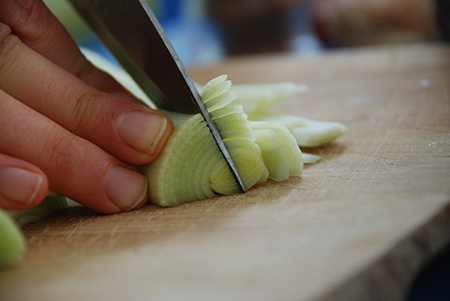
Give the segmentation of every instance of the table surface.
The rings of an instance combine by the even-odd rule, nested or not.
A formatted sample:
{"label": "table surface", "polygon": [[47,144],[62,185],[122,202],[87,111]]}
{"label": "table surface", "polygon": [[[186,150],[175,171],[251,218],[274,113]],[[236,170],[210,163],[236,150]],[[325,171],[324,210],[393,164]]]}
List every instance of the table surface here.
{"label": "table surface", "polygon": [[161,208],[151,205],[135,211],[113,215],[101,215],[81,207],[75,207],[25,228],[29,248],[23,261],[12,268],[0,271],[0,300],[43,300],[271,300],[401,300],[423,263],[450,242],[450,47],[438,44],[418,44],[337,51],[306,57],[291,55],[244,57],[190,69],[191,77],[200,84],[225,72],[235,84],[289,81],[308,84],[310,91],[291,98],[276,110],[312,119],[342,122],[349,128],[349,133],[326,146],[303,150],[324,157],[319,163],[306,166],[302,176],[278,183],[270,181],[254,188],[242,195],[219,197],[171,208]]}

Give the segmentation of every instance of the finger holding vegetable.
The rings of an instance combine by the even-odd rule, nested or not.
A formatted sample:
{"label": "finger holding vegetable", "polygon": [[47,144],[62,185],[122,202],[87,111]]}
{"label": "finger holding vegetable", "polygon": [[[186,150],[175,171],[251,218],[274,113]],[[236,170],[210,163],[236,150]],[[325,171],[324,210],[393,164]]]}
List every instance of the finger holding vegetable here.
{"label": "finger holding vegetable", "polygon": [[146,177],[141,174],[134,165],[146,164],[154,160],[162,150],[172,131],[172,123],[164,113],[145,107],[110,76],[96,68],[86,60],[75,43],[65,29],[40,0],[26,0],[12,1],[0,0],[0,207],[7,209],[22,209],[32,207],[42,202],[49,188],[94,210],[105,213],[112,213],[136,208],[146,203],[148,196],[148,185]]}

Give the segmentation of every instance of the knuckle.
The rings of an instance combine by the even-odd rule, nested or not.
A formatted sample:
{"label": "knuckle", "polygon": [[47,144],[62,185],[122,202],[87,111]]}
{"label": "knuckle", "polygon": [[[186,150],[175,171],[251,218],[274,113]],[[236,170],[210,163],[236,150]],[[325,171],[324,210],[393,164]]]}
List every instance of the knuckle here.
{"label": "knuckle", "polygon": [[83,151],[77,140],[78,138],[74,135],[68,132],[66,133],[60,133],[54,136],[50,144],[51,148],[48,158],[47,166],[51,170],[53,174],[62,175],[66,176],[66,175],[71,173],[82,156]]}
{"label": "knuckle", "polygon": [[82,135],[92,130],[93,122],[97,121],[95,117],[100,115],[98,111],[99,100],[100,96],[99,92],[93,91],[88,91],[90,92],[83,93],[74,103],[72,107],[70,125],[70,130],[75,133]]}
{"label": "knuckle", "polygon": [[0,23],[0,68],[4,68],[6,64],[14,59],[17,54],[16,50],[20,43],[19,38],[12,34],[11,28],[7,24]]}
{"label": "knuckle", "polygon": [[12,31],[10,27],[9,26],[5,24],[0,22],[0,44],[3,44],[6,38],[10,35]]}
{"label": "knuckle", "polygon": [[13,1],[1,1],[6,3],[2,7],[1,17],[5,20],[12,24],[15,30],[20,31],[30,27],[30,25],[35,24],[40,21],[41,13],[40,8],[42,7],[40,1],[32,0],[17,0]]}
{"label": "knuckle", "polygon": [[12,1],[0,1],[0,20],[10,26],[15,35],[16,35],[26,44],[32,48],[37,45],[41,47],[51,47],[48,43],[52,38],[55,32],[50,24],[55,19],[43,2],[38,0],[16,0]]}

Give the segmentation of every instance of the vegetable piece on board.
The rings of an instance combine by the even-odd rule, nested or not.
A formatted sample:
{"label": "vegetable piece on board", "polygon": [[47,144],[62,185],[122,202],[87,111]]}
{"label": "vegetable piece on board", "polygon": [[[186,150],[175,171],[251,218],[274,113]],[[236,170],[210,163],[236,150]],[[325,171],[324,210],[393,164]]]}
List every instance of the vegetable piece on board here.
{"label": "vegetable piece on board", "polygon": [[[247,189],[270,178],[277,181],[281,181],[293,176],[301,175],[304,163],[314,163],[320,160],[319,156],[301,153],[299,146],[315,146],[332,141],[347,131],[346,127],[338,123],[315,122],[299,117],[272,113],[271,109],[294,94],[307,90],[307,86],[288,83],[231,86],[225,75],[213,79],[203,87],[199,87],[199,92],[229,151],[244,184]],[[163,206],[172,206],[221,194],[227,195],[237,193],[239,189],[206,124],[200,114],[188,115],[171,112],[166,112],[174,123],[174,131],[162,152],[157,159],[142,168],[149,180],[150,202]],[[151,102],[133,82],[126,73],[85,48],[84,53],[91,62],[110,74],[136,96],[152,106]],[[258,120],[262,123],[251,123]]]}
{"label": "vegetable piece on board", "polygon": [[63,209],[68,207],[66,198],[53,192],[49,192],[45,199],[38,205],[34,207],[22,210],[4,210],[0,209],[0,269],[11,265],[21,260],[26,250],[26,241],[21,229],[22,228],[30,223],[37,222]]}
{"label": "vegetable piece on board", "polygon": [[21,259],[25,252],[26,248],[26,244],[25,239],[21,231],[20,227],[16,224],[14,220],[7,212],[0,209],[0,269],[11,265],[17,262]]}
{"label": "vegetable piece on board", "polygon": [[288,82],[283,83],[265,84],[256,84],[234,85],[234,89],[238,97],[235,101],[236,104],[242,105],[245,112],[248,116],[248,119],[254,121],[269,121],[278,123],[287,127],[295,138],[300,147],[316,147],[332,141],[343,135],[348,131],[347,127],[342,124],[337,122],[315,121],[291,115],[271,112],[272,108],[282,103],[289,97],[301,92],[309,90],[305,85],[299,85]]}
{"label": "vegetable piece on board", "polygon": [[[239,192],[239,188],[226,162],[218,148],[201,114],[189,115],[167,112],[174,124],[174,131],[164,149],[157,159],[144,168],[145,173],[149,179],[150,201],[161,206],[172,206],[187,202],[213,197],[217,194],[229,195]],[[203,100],[215,123],[234,162],[244,184],[247,189],[258,183],[266,181],[269,174],[262,157],[261,150],[256,141],[255,134],[241,107],[231,104],[236,97],[231,88],[231,83],[226,80],[226,76],[221,76],[210,81],[200,92]]]}

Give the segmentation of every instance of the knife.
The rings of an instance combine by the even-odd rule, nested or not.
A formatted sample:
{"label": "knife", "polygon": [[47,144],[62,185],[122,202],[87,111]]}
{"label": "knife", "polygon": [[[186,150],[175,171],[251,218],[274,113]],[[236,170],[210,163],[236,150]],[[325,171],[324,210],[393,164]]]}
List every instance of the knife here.
{"label": "knife", "polygon": [[189,114],[201,113],[205,120],[218,146],[229,166],[241,191],[245,193],[245,188],[232,159],[221,137],[192,80],[149,5],[145,0],[70,0],[73,6],[124,68],[152,101],[160,109]]}

